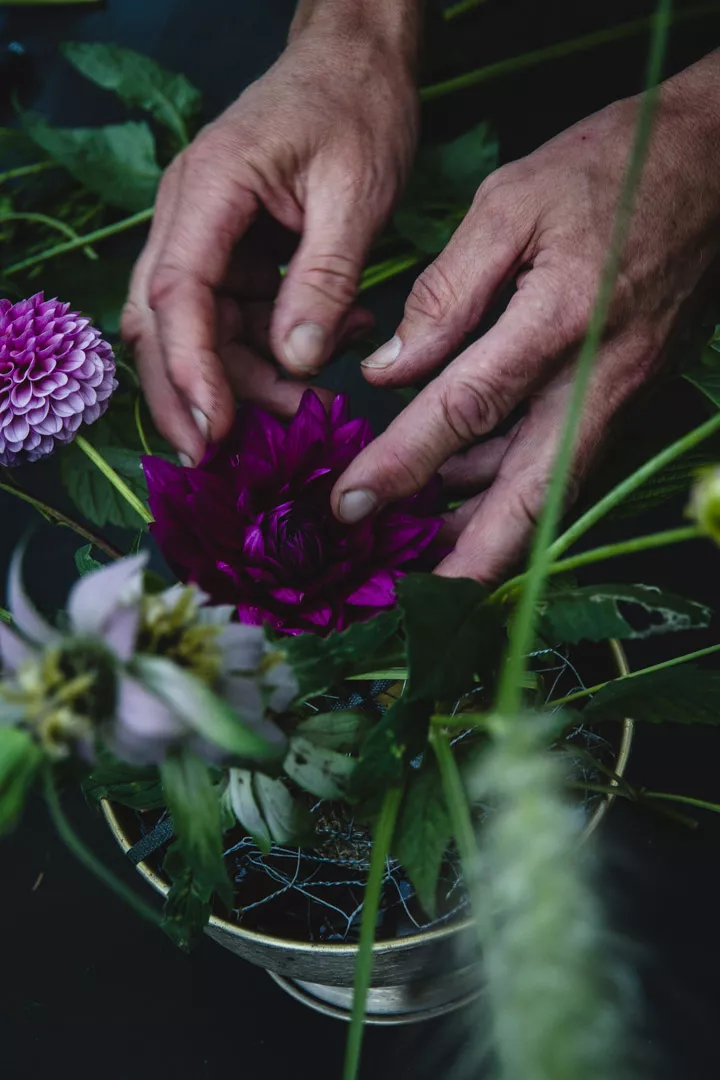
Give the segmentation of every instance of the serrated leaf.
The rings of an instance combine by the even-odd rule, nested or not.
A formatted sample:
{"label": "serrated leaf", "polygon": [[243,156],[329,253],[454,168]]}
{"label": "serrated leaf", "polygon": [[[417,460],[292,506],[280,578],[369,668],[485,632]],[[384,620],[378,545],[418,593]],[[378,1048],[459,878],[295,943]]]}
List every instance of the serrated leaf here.
{"label": "serrated leaf", "polygon": [[272,743],[243,721],[230,705],[216,694],[188,670],[181,668],[166,657],[145,655],[137,655],[132,662],[132,672],[148,690],[159,698],[193,730],[222,750],[236,758],[248,761],[275,761],[283,754],[284,748]]}
{"label": "serrated leaf", "polygon": [[97,801],[106,798],[135,810],[149,810],[162,808],[165,804],[159,772],[156,767],[143,767],[130,765],[111,757],[107,752],[103,752],[99,762],[84,780],[82,786],[86,796]]}
{"label": "serrated leaf", "polygon": [[347,799],[352,776],[356,763],[354,759],[343,754],[317,745],[308,739],[298,735],[291,738],[289,750],[284,763],[284,769],[289,778],[302,789],[322,799],[335,800]]}
{"label": "serrated leaf", "polygon": [[401,782],[407,770],[408,762],[414,759],[426,745],[431,703],[427,701],[414,701],[405,695],[386,711],[383,717],[371,730],[363,745],[360,757],[353,772],[349,800],[361,802],[365,812],[372,812],[377,809],[387,788]]}
{"label": "serrated leaf", "polygon": [[308,633],[284,640],[282,646],[298,680],[300,696],[306,698],[319,694],[335,683],[351,675],[372,669],[372,662],[376,654],[387,645],[399,626],[399,613],[394,610],[379,615],[365,622],[354,623],[346,631],[330,633],[326,638]]}
{"label": "serrated leaf", "polygon": [[0,726],[0,836],[10,830],[16,823],[23,810],[28,791],[36,776],[42,760],[42,752],[28,732],[16,727]]}
{"label": "serrated leaf", "polygon": [[[588,586],[550,593],[540,605],[538,631],[541,638],[550,645],[573,644],[583,641],[600,641],[612,638],[644,638],[660,633],[708,627],[712,613],[706,606],[652,586],[619,584]],[[625,614],[619,605],[624,605],[629,609]],[[626,617],[632,613],[633,623]]]}
{"label": "serrated leaf", "polygon": [[612,720],[619,721],[627,717],[639,722],[719,725],[720,721],[720,671],[703,670],[686,664],[622,679],[608,684],[596,693],[582,712],[583,721],[594,724]]}
{"label": "serrated leaf", "polygon": [[197,877],[186,863],[176,841],[169,849],[163,863],[163,870],[171,880],[172,884],[164,905],[162,927],[174,943],[187,953],[200,942],[210,917],[210,900],[211,892],[198,884]]}
{"label": "serrated leaf", "polygon": [[213,783],[208,766],[191,752],[183,751],[167,758],[159,767],[165,799],[172,818],[178,847],[199,888],[217,893],[228,907],[232,905],[233,893],[223,860],[222,823],[219,786]]}
{"label": "serrated leaf", "polygon": [[134,212],[152,208],[162,171],[156,159],[154,138],[146,122],[109,125],[104,127],[64,129],[51,127],[43,117],[30,113],[22,113],[22,120],[25,131],[50,157],[61,165],[80,183],[97,194],[110,205]]}
{"label": "serrated leaf", "polygon": [[409,686],[406,692],[411,698],[453,699],[473,689],[477,679],[483,680],[492,677],[500,656],[504,638],[502,631],[503,614],[499,606],[487,604],[487,592],[476,581],[444,578],[428,574],[411,574],[399,581],[398,598],[406,632],[409,672]]}
{"label": "serrated leaf", "polygon": [[92,556],[92,545],[88,544],[76,550],[75,555],[75,562],[76,568],[80,576],[84,576],[96,570],[101,568],[102,564]]}
{"label": "serrated leaf", "polygon": [[129,106],[136,106],[148,112],[174,132],[182,145],[188,141],[187,123],[195,117],[200,108],[201,94],[184,75],[171,73],[149,57],[136,51],[105,43],[82,43],[68,42],[61,47],[66,58],[83,75],[105,89],[113,91]]}
{"label": "serrated leaf", "polygon": [[368,732],[370,720],[367,714],[344,709],[331,712],[316,714],[300,722],[296,729],[296,733],[309,740],[317,746],[343,753],[351,753],[357,751]]}
{"label": "serrated leaf", "polygon": [[437,885],[443,858],[450,841],[452,830],[443,792],[441,779],[434,756],[428,753],[424,759],[420,769],[411,771],[396,827],[393,842],[393,852],[403,865],[415,889],[422,907],[431,919],[435,915],[437,900]]}

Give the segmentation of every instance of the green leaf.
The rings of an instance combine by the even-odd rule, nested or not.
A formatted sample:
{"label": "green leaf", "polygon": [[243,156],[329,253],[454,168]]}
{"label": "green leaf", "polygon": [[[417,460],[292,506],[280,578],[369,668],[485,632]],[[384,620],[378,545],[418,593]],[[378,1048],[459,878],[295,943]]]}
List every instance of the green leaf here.
{"label": "green leaf", "polygon": [[358,750],[370,727],[370,719],[367,714],[348,710],[341,710],[332,712],[316,714],[300,722],[295,732],[320,747],[342,753],[352,753]]}
{"label": "green leaf", "polygon": [[399,613],[394,610],[379,615],[365,622],[354,623],[346,631],[330,633],[326,638],[311,634],[303,634],[283,641],[282,648],[293,668],[299,684],[299,695],[306,698],[319,694],[335,683],[353,674],[371,670],[376,655],[388,644],[399,626]]}
{"label": "green leaf", "polygon": [[78,549],[75,553],[75,560],[76,568],[80,576],[84,576],[102,567],[102,564],[92,556],[92,545],[88,544]]}
{"label": "green leaf", "polygon": [[452,829],[444,797],[441,779],[436,760],[432,754],[426,754],[419,770],[411,770],[397,824],[393,844],[393,852],[403,865],[416,891],[422,907],[431,919],[435,915],[437,900],[437,884],[444,855],[450,842]]}
{"label": "green leaf", "polygon": [[[86,455],[73,442],[61,451],[61,478],[69,496],[83,516],[101,528],[110,524],[137,531],[139,527],[144,528],[136,512]],[[135,422],[132,396],[116,394],[106,415],[98,420],[87,429],[89,437],[96,449],[123,478],[136,496],[143,502],[147,502],[147,487],[141,464],[142,451]],[[147,436],[153,453],[166,454],[171,448],[148,424]]]}
{"label": "green leaf", "polygon": [[581,714],[584,722],[594,724],[610,720],[619,721],[627,717],[639,722],[719,725],[720,721],[720,671],[702,670],[688,664],[619,680],[608,684],[596,693]]}
{"label": "green leaf", "polygon": [[79,43],[69,42],[60,47],[64,56],[83,75],[105,89],[113,91],[129,106],[136,106],[152,114],[154,118],[172,130],[182,145],[188,142],[187,123],[197,115],[201,102],[201,92],[183,75],[170,73],[149,57],[136,51],[105,43]]}
{"label": "green leaf", "polygon": [[66,129],[53,128],[41,116],[30,113],[22,113],[22,120],[25,131],[51,158],[60,164],[78,181],[110,205],[134,212],[152,207],[161,175],[161,170],[156,159],[154,138],[148,124],[131,122],[103,127]]}
{"label": "green leaf", "polygon": [[480,123],[462,136],[446,144],[422,149],[418,155],[415,167],[394,218],[396,230],[422,251],[430,255],[438,254],[445,246],[467,211],[480,184],[498,165],[498,143],[487,123]]}
{"label": "green leaf", "polygon": [[70,255],[51,260],[43,267],[42,282],[45,295],[72,298],[73,309],[79,310],[90,318],[94,325],[101,327],[108,334],[118,334],[121,314],[127,296],[133,263],[131,259],[119,257],[115,258],[108,256],[103,248],[102,261],[99,269],[91,268],[83,255]]}
{"label": "green leaf", "polygon": [[502,627],[503,613],[500,607],[486,602],[487,592],[473,580],[443,578],[428,574],[410,574],[399,582],[398,595],[406,632],[409,668],[409,687],[407,693],[413,698],[454,699],[474,688],[477,679],[486,680],[493,677],[504,642]]}
{"label": "green leaf", "polygon": [[362,748],[361,754],[352,775],[348,800],[362,802],[364,813],[371,813],[376,810],[388,787],[401,783],[407,770],[408,762],[414,759],[426,747],[431,702],[411,700],[404,694],[386,712],[383,717],[371,730]]}
{"label": "green leaf", "polygon": [[[660,633],[708,627],[712,613],[706,606],[662,590],[654,586],[621,584],[588,586],[550,593],[540,605],[538,633],[549,645],[574,644],[583,640],[600,641],[612,638],[644,638]],[[619,605],[626,605],[636,617],[634,626]]]}
{"label": "green leaf", "polygon": [[28,791],[36,776],[42,760],[42,752],[28,732],[19,728],[2,726],[0,730],[0,837],[14,826],[23,810]]}
{"label": "green leaf", "polygon": [[335,800],[343,800],[347,798],[352,775],[356,764],[355,759],[333,750],[323,748],[300,736],[291,737],[289,751],[284,763],[284,771],[300,788],[322,799]]}
{"label": "green leaf", "polygon": [[89,798],[99,801],[105,798],[135,810],[149,810],[163,808],[166,804],[157,767],[143,767],[130,765],[111,756],[107,751],[103,751],[99,762],[84,780],[82,785],[85,795]]}
{"label": "green leaf", "polygon": [[246,761],[277,761],[284,753],[285,748],[272,743],[243,721],[233,708],[190,672],[165,657],[145,655],[137,655],[132,662],[132,670],[148,690],[159,698],[192,729],[219,748],[239,759]]}
{"label": "green leaf", "polygon": [[699,362],[684,374],[684,378],[702,392],[716,407],[720,408],[720,326],[715,326],[713,333],[702,350]]}
{"label": "green leaf", "polygon": [[200,886],[192,869],[185,862],[180,847],[176,841],[169,849],[163,862],[163,871],[171,879],[172,884],[164,905],[162,928],[176,945],[187,953],[200,943],[210,917],[210,903],[211,891]]}
{"label": "green leaf", "polygon": [[238,821],[264,853],[268,853],[273,843],[285,845],[305,843],[313,834],[311,817],[308,809],[295,798],[282,780],[269,777],[261,773],[238,769],[231,769],[228,789],[231,805]]}
{"label": "green leaf", "polygon": [[227,875],[223,857],[220,786],[213,784],[209,768],[202,760],[190,752],[183,751],[166,759],[159,768],[166,802],[172,818],[179,849],[199,888],[217,893],[226,905],[232,906],[233,890]]}

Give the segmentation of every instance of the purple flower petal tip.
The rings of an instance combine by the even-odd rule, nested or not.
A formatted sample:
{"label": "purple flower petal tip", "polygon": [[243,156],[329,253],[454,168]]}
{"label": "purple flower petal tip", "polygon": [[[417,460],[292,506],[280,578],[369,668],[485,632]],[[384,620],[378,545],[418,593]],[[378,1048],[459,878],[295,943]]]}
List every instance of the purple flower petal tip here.
{"label": "purple flower petal tip", "polygon": [[0,465],[13,466],[35,461],[52,453],[56,446],[70,442],[82,423],[92,423],[105,412],[117,384],[115,377],[116,367],[112,347],[88,321],[56,299],[44,300],[43,292],[15,304],[0,300]]}

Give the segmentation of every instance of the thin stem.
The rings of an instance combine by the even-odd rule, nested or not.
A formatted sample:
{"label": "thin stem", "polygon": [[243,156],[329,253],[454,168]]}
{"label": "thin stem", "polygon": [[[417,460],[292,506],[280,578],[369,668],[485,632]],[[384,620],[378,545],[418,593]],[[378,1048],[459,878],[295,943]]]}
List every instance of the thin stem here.
{"label": "thin stem", "polygon": [[[687,526],[638,537],[612,544],[604,545],[551,564],[548,568],[548,577],[572,571],[583,566],[630,554],[663,547],[686,541],[705,538],[705,534],[696,526]],[[521,574],[507,581],[496,590],[492,596],[493,601],[501,599],[524,584],[526,574]]]}
{"label": "thin stem", "polygon": [[383,880],[403,791],[403,787],[394,787],[387,792],[384,798],[377,826],[374,833],[368,877],[365,889],[356,966],[352,1012],[346,1050],[343,1080],[356,1080],[359,1070],[367,996],[371,979],[373,959],[373,948]]}
{"label": "thin stem", "polygon": [[653,799],[680,803],[710,811],[716,813],[720,813],[720,804],[710,802],[692,797],[676,794],[656,792],[650,792],[643,789],[639,793],[641,798],[649,800]]}
{"label": "thin stem", "polygon": [[551,547],[560,518],[579,425],[594,360],[601,342],[619,270],[622,253],[649,139],[657,89],[664,57],[671,0],[659,0],[658,16],[653,21],[653,31],[646,78],[646,90],[640,105],[633,147],[620,191],[612,232],[596,300],[585,339],[580,351],[569,403],[544,507],[534,540],[532,557],[525,584],[511,625],[509,647],[501,675],[498,693],[498,714],[505,717],[514,715],[521,705],[522,677],[533,638],[538,605],[553,556]]}
{"label": "thin stem", "polygon": [[550,550],[551,556],[554,560],[633,492],[665,466],[720,430],[720,412],[660,452],[620,483],[571,525],[553,544]]}
{"label": "thin stem", "polygon": [[[53,228],[73,240],[79,240],[77,232],[69,225],[53,217],[37,212],[20,212],[11,213],[0,216],[0,224],[10,221],[25,221],[44,225],[49,228]],[[100,256],[91,248],[85,245],[84,250],[88,258],[96,261]]]}
{"label": "thin stem", "polygon": [[61,255],[107,238],[149,221],[153,214],[153,209],[149,208],[116,222],[99,228],[74,240],[52,247],[9,266],[3,272],[5,276],[19,272]]}
{"label": "thin stem", "polygon": [[[643,794],[628,786],[627,790],[621,790],[615,787],[594,783],[577,782],[568,785],[570,789],[607,795],[611,797],[620,796],[638,805],[643,805]],[[666,816],[690,828],[697,828],[697,820],[665,807],[653,806],[653,811],[662,813]]]}
{"label": "thin stem", "polygon": [[101,881],[131,907],[138,915],[157,926],[161,925],[161,916],[156,910],[144,901],[130,888],[101,863],[92,852],[80,839],[71,826],[62,809],[58,792],[55,783],[51,765],[47,764],[44,771],[44,793],[50,816],[60,837],[77,859]]}
{"label": "thin stem", "polygon": [[387,260],[383,263],[372,265],[364,271],[358,291],[361,292],[373,287],[415,266],[423,260],[424,256],[420,253],[416,253],[405,256],[400,256]]}
{"label": "thin stem", "polygon": [[126,483],[93,446],[82,436],[77,436],[75,440],[76,445],[81,449],[142,519],[147,524],[151,524],[154,519],[147,508]]}
{"label": "thin stem", "polygon": [[141,416],[141,395],[138,395],[135,400],[134,407],[134,416],[136,428],[140,442],[144,452],[147,456],[151,456],[152,452],[147,442]]}
{"label": "thin stem", "polygon": [[46,161],[23,166],[20,166],[4,172],[0,174],[0,184],[6,182],[22,178],[26,176],[33,175],[45,170],[59,167],[55,161]]}
{"label": "thin stem", "polygon": [[435,727],[430,729],[429,740],[435,753],[442,781],[443,790],[451,821],[453,834],[468,880],[472,878],[472,867],[477,863],[477,845],[468,803],[461,775],[451,749],[446,732]]}
{"label": "thin stem", "polygon": [[[550,61],[641,34],[647,30],[655,27],[662,16],[657,13],[651,16],[623,23],[613,27],[597,31],[496,62],[444,81],[421,88],[420,95],[422,101],[429,101]],[[720,3],[705,3],[674,13],[670,19],[673,25],[712,14],[720,10]]]}
{"label": "thin stem", "polygon": [[445,21],[450,21],[467,13],[483,5],[488,0],[460,0],[460,1],[444,9],[442,14]]}
{"label": "thin stem", "polygon": [[632,671],[627,674],[612,680],[608,680],[557,699],[551,700],[546,703],[546,707],[556,707],[567,704],[591,695],[601,690],[608,685],[622,682],[696,660],[720,651],[720,644],[716,644],[648,667]]}
{"label": "thin stem", "polygon": [[122,552],[108,542],[67,515],[33,496],[18,486],[0,482],[0,490],[13,495],[34,507],[40,513],[59,525],[65,526],[113,559],[123,558]]}

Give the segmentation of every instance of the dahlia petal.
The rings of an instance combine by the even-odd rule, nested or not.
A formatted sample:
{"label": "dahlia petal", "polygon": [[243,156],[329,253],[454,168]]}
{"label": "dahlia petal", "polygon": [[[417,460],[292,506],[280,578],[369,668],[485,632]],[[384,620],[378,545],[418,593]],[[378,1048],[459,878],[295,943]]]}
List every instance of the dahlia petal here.
{"label": "dahlia petal", "polygon": [[285,587],[286,588],[270,589],[270,595],[277,601],[284,604],[297,605],[302,603],[305,597],[306,593],[302,590]]}
{"label": "dahlia petal", "polygon": [[4,438],[9,442],[14,442],[21,443],[27,436],[30,430],[29,425],[25,417],[19,415],[11,418],[10,423],[4,426],[3,431]]}
{"label": "dahlia petal", "polygon": [[308,390],[303,395],[300,406],[287,431],[284,449],[287,469],[292,472],[307,464],[311,457],[325,442],[328,426],[327,416],[320,400],[313,391]]}
{"label": "dahlia petal", "polygon": [[345,394],[338,394],[333,400],[330,412],[330,425],[333,430],[347,423],[350,417],[350,403],[349,396]]}
{"label": "dahlia petal", "polygon": [[345,599],[347,603],[356,606],[377,607],[381,608],[393,605],[396,599],[395,592],[395,582],[389,571],[381,570],[376,573]]}

